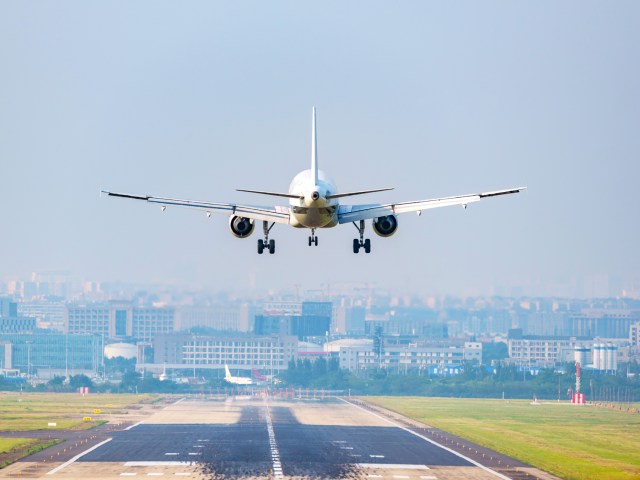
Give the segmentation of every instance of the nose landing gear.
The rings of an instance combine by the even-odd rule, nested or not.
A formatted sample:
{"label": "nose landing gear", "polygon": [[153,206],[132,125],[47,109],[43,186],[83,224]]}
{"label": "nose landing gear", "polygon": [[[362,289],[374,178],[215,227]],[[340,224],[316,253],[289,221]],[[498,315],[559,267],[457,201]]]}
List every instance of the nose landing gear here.
{"label": "nose landing gear", "polygon": [[308,238],[308,244],[309,246],[313,245],[318,246],[318,238],[319,237],[315,236],[315,228],[311,228],[311,234]]}

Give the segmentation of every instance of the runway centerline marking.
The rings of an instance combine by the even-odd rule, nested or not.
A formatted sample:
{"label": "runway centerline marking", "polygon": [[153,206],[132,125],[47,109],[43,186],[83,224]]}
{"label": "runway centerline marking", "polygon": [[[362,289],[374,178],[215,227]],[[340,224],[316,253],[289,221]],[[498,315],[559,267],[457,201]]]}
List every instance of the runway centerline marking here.
{"label": "runway centerline marking", "polygon": [[437,442],[392,421],[342,398],[337,397],[342,401],[373,416],[407,432],[441,448],[467,461],[493,475],[503,480],[511,480],[510,478],[497,472],[486,466],[460,453]]}
{"label": "runway centerline marking", "polygon": [[190,466],[194,464],[194,462],[186,461],[129,461],[124,464],[125,467],[143,467],[166,466]]}
{"label": "runway centerline marking", "polygon": [[274,477],[278,480],[284,479],[281,463],[279,459],[280,455],[278,449],[270,413],[268,402],[265,397],[264,403],[267,428],[269,443],[271,451],[272,457],[273,469]]}
{"label": "runway centerline marking", "polygon": [[109,438],[104,441],[99,443],[79,454],[57,467],[48,472],[47,471],[47,475],[52,475],[56,473],[77,460],[83,456],[89,453],[107,443],[113,439]]}

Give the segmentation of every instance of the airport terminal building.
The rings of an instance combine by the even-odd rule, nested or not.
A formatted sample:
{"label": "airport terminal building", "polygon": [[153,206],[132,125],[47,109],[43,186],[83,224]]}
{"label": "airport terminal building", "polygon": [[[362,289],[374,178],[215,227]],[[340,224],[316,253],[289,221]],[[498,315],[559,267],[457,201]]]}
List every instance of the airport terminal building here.
{"label": "airport terminal building", "polygon": [[147,368],[151,370],[174,369],[224,369],[225,365],[234,370],[250,370],[254,368],[275,373],[287,369],[289,361],[297,359],[298,339],[292,336],[255,336],[226,334],[220,335],[163,334],[157,336],[153,343],[154,351],[154,365],[138,364],[137,369]]}

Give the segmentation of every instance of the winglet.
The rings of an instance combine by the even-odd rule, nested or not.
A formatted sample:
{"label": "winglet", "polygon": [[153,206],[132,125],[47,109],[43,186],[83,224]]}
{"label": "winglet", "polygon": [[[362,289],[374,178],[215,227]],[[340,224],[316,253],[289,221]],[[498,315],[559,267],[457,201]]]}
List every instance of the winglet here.
{"label": "winglet", "polygon": [[316,110],[314,105],[312,112],[312,150],[311,169],[313,176],[315,186],[318,182],[318,173],[317,150],[317,141],[316,118]]}

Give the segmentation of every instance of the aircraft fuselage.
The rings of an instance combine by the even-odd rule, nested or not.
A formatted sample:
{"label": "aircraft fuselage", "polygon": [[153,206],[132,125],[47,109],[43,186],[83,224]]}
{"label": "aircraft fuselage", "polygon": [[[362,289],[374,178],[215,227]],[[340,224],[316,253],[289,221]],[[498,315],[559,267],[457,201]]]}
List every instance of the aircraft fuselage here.
{"label": "aircraft fuselage", "polygon": [[290,184],[289,193],[301,197],[297,199],[290,199],[290,225],[297,228],[328,228],[338,226],[338,213],[339,203],[338,199],[326,199],[328,195],[337,194],[337,189],[331,178],[319,169],[316,183],[311,169],[307,169],[296,175]]}

